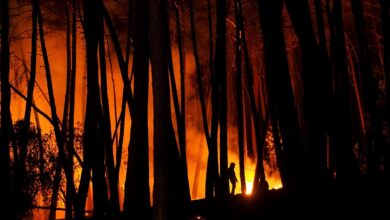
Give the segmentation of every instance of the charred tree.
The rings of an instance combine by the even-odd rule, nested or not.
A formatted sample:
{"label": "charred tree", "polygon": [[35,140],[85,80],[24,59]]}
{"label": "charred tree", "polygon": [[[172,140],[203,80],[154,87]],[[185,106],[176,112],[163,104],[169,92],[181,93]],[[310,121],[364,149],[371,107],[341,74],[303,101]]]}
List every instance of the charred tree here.
{"label": "charred tree", "polygon": [[183,184],[183,172],[177,168],[181,166],[181,160],[176,141],[171,117],[170,96],[168,68],[168,57],[169,49],[167,43],[166,27],[168,29],[166,13],[167,9],[166,4],[161,1],[155,0],[149,0],[148,3],[150,52],[150,56],[152,67],[153,108],[154,110],[154,168],[153,213],[154,219],[182,219],[184,216],[186,187]]}
{"label": "charred tree", "polygon": [[102,126],[104,145],[105,159],[105,163],[107,167],[107,171],[109,183],[109,191],[110,199],[109,197],[110,207],[110,215],[114,218],[118,218],[119,213],[120,209],[119,205],[118,184],[118,179],[117,174],[115,168],[113,150],[113,145],[111,141],[111,128],[110,111],[107,84],[106,56],[105,47],[105,43],[104,24],[101,28],[99,44],[100,78],[100,86],[102,106],[103,113],[102,116]]}
{"label": "charred tree", "polygon": [[287,190],[301,190],[308,183],[305,179],[304,170],[304,162],[302,159],[303,152],[302,145],[302,141],[300,137],[299,128],[296,109],[295,110],[294,100],[288,66],[282,26],[282,0],[258,0],[259,12],[264,45],[266,76],[267,79],[270,111],[274,113],[273,117],[279,121],[281,136],[283,143],[281,151],[284,156],[285,171],[282,172],[282,179],[285,179],[284,186]]}
{"label": "charred tree", "polygon": [[332,57],[335,87],[333,97],[334,118],[333,125],[335,159],[336,170],[337,174],[336,178],[342,183],[350,183],[357,175],[359,171],[352,150],[353,145],[352,141],[351,114],[351,105],[349,75],[347,67],[347,62],[345,45],[344,28],[342,10],[342,4],[340,0],[334,0],[332,15],[331,38],[332,50]]}
{"label": "charred tree", "polygon": [[[381,9],[382,31],[383,38],[384,58],[384,75],[386,83],[386,94],[387,112],[390,108],[390,28],[389,30],[390,22],[390,2],[385,0],[381,0]],[[388,180],[390,180],[390,152],[389,143],[387,143],[384,154],[384,159],[386,175]],[[387,121],[388,119],[389,121],[390,117],[388,114],[387,117]]]}
{"label": "charred tree", "polygon": [[355,25],[358,43],[358,50],[359,70],[361,77],[363,103],[367,124],[371,124],[373,126],[366,126],[365,130],[366,132],[366,140],[368,171],[370,175],[378,174],[380,168],[379,155],[375,152],[382,152],[384,148],[384,140],[382,136],[381,115],[376,103],[377,97],[377,91],[376,84],[373,78],[373,74],[371,62],[368,49],[369,46],[366,31],[366,25],[363,12],[363,4],[361,0],[353,0],[351,3],[354,21],[355,21]]}
{"label": "charred tree", "polygon": [[236,0],[234,3],[235,14],[236,24],[236,55],[235,53],[236,59],[236,89],[237,103],[236,101],[237,107],[237,126],[238,138],[239,160],[240,179],[241,187],[241,191],[244,195],[246,192],[245,169],[245,163],[244,158],[245,160],[244,147],[244,130],[243,107],[244,103],[243,103],[242,80],[242,44],[242,29],[241,24],[243,24],[242,19],[241,9],[242,5],[241,0]]}
{"label": "charred tree", "polygon": [[[219,178],[218,169],[218,155],[217,142],[212,139],[208,124],[206,105],[202,83],[201,68],[198,49],[197,44],[197,38],[195,26],[194,9],[194,5],[192,0],[189,1],[190,13],[191,33],[193,50],[194,54],[196,69],[196,77],[198,93],[201,106],[202,118],[202,123],[203,127],[208,148],[207,171],[206,169],[205,197],[208,199],[214,197],[218,179]],[[212,45],[212,31],[210,28],[210,52],[214,51],[213,50]],[[218,121],[217,116],[219,115],[213,111],[212,121]],[[210,62],[212,61],[212,57],[210,57]],[[210,21],[211,17],[209,17],[209,23]],[[212,82],[213,86],[216,84]],[[212,74],[212,68],[210,72]],[[212,106],[215,107],[215,105]]]}
{"label": "charred tree", "polygon": [[[64,147],[65,147],[65,139],[59,125],[60,121],[57,114],[57,110],[54,95],[53,85],[48,55],[46,47],[44,31],[42,15],[39,3],[35,6],[37,7],[37,17],[39,28],[39,33],[44,64],[48,91],[52,122],[54,129],[55,136],[59,153],[59,163],[56,171],[60,177],[56,177],[61,179],[60,175],[62,167],[65,173],[66,179],[68,183],[67,188],[68,199],[72,201],[74,200],[76,192],[75,191],[73,177],[73,166],[67,162],[69,162],[66,155]],[[73,203],[69,202],[66,204],[70,205]]]}
{"label": "charred tree", "polygon": [[103,112],[100,100],[98,60],[97,56],[99,41],[102,40],[100,34],[103,30],[103,10],[102,5],[90,0],[83,0],[84,18],[84,27],[86,46],[87,82],[87,108],[84,127],[84,148],[87,154],[90,153],[92,165],[92,175],[94,207],[94,216],[97,218],[104,218],[108,212],[107,208],[108,200],[105,172],[105,156],[104,147]]}
{"label": "charred tree", "polygon": [[[19,152],[18,170],[20,178],[24,175],[25,169],[25,160],[27,152],[27,138],[28,129],[29,131],[31,112],[33,95],[34,91],[36,75],[36,71],[37,49],[37,30],[38,26],[37,22],[38,16],[38,11],[39,1],[35,0],[32,3],[32,27],[31,50],[30,73],[30,78],[28,82],[27,96],[24,119],[24,127],[22,130],[23,134],[21,142],[21,148]],[[20,179],[19,179],[17,184],[21,184],[22,179]]]}
{"label": "charred tree", "polygon": [[136,219],[138,215],[147,218],[150,216],[150,210],[149,173],[149,162],[148,151],[149,147],[148,138],[148,98],[149,76],[149,55],[148,32],[148,1],[134,1],[134,24],[135,22],[134,31],[134,102],[137,103],[134,107],[134,111],[132,119],[130,142],[128,150],[128,159],[127,172],[125,186],[124,210],[127,219]]}
{"label": "charred tree", "polygon": [[[217,94],[213,94],[213,96],[218,94],[219,102],[220,108],[219,106],[220,138],[220,176],[221,174],[220,183],[220,195],[224,197],[229,194],[229,181],[227,176],[228,164],[228,145],[227,140],[228,136],[227,119],[227,81],[226,58],[226,23],[227,9],[226,0],[217,0],[217,28],[216,41],[215,64],[215,73],[214,79],[219,85],[218,89],[213,87],[214,90],[213,93],[219,91]],[[214,138],[213,131],[212,131],[212,135]],[[214,112],[214,105],[213,110]]]}
{"label": "charred tree", "polygon": [[12,126],[10,107],[11,95],[9,84],[10,66],[10,56],[9,33],[10,24],[9,9],[9,0],[5,0],[0,3],[1,16],[0,14],[1,26],[1,35],[0,68],[1,79],[0,77],[1,87],[1,112],[0,143],[0,177],[2,181],[0,181],[0,203],[5,205],[0,206],[0,212],[6,215],[13,216],[9,208],[8,204],[10,182],[9,176],[10,166],[10,156],[9,152],[10,144],[10,137]]}
{"label": "charred tree", "polygon": [[[299,40],[302,52],[302,74],[304,94],[304,113],[306,118],[305,122],[308,145],[304,150],[303,158],[311,164],[309,173],[312,177],[310,179],[312,183],[311,186],[322,184],[327,177],[326,150],[327,124],[329,120],[329,100],[331,92],[331,87],[327,65],[327,55],[317,42],[312,26],[308,1],[300,0],[296,1],[286,0],[286,4],[294,27],[295,32]],[[323,25],[319,17],[319,27]],[[322,42],[324,36],[321,35]],[[318,15],[316,16],[322,16],[322,13]]]}

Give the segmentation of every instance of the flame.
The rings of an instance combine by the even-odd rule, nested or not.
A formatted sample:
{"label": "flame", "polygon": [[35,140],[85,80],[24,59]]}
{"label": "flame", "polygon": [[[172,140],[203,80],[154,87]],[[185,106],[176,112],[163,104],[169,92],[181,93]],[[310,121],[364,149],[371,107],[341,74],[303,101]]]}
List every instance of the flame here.
{"label": "flame", "polygon": [[246,190],[245,194],[247,195],[251,195],[253,190],[253,182],[246,182]]}

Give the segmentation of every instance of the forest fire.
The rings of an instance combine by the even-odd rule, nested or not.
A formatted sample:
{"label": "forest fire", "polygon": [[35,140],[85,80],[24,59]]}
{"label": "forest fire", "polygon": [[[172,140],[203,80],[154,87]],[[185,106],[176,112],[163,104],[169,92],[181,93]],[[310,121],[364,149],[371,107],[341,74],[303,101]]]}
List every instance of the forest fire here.
{"label": "forest fire", "polygon": [[[362,0],[317,0],[305,1],[283,0],[77,0],[51,1],[26,0],[0,0],[0,205],[0,214],[13,219],[123,219],[154,219],[159,220],[182,219],[191,215],[196,219],[262,219],[270,213],[281,213],[298,193],[305,202],[292,205],[329,211],[328,207],[310,207],[327,199],[346,201],[360,208],[364,201],[376,201],[390,186],[390,1]],[[363,198],[346,195],[344,188]],[[365,206],[356,210],[371,210]]]}

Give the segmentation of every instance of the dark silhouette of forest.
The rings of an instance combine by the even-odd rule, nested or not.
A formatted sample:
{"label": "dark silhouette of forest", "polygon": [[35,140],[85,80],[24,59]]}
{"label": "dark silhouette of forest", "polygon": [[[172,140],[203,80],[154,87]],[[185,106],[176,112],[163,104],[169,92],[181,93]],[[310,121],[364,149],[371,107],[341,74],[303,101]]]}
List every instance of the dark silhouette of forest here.
{"label": "dark silhouette of forest", "polygon": [[[358,217],[363,214],[375,217],[389,217],[390,187],[390,0],[119,0],[115,1],[97,0],[0,0],[1,51],[0,56],[1,91],[0,142],[0,219],[35,219],[70,219],[254,219],[290,216],[315,218]],[[207,156],[196,158],[193,153],[200,148],[191,141],[195,136],[191,126],[197,129],[205,141]],[[271,187],[269,169],[280,174],[281,189]],[[204,193],[199,200],[192,191],[198,184],[204,186]],[[255,163],[254,180],[248,178],[248,161]],[[236,177],[228,166],[237,155]],[[194,160],[198,171],[193,179],[188,176]],[[272,154],[277,159],[270,166]],[[36,210],[43,210],[44,214],[37,215]],[[205,169],[199,168],[204,161]]]}

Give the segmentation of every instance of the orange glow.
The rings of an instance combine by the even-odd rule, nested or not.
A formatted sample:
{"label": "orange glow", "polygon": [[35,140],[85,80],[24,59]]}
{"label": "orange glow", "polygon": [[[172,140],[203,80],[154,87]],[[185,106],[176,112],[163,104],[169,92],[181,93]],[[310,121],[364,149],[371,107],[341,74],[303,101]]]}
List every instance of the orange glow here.
{"label": "orange glow", "polygon": [[[192,200],[205,198],[205,186],[207,159],[208,151],[202,126],[202,119],[197,89],[194,83],[195,73],[194,57],[192,51],[186,51],[186,77],[185,81],[186,87],[186,114],[188,173],[191,195]],[[58,115],[61,119],[63,114],[66,75],[66,59],[65,30],[57,30],[52,33],[48,26],[44,26],[48,30],[45,36],[48,51]],[[79,25],[77,39],[77,67],[75,113],[75,121],[80,123],[82,128],[85,115],[86,89],[85,44],[81,27]],[[111,56],[113,77],[111,82],[111,69],[107,71],[108,94],[110,107],[112,131],[114,130],[115,120],[114,103],[117,107],[116,115],[119,115],[123,86],[118,64],[112,49],[106,53]],[[35,86],[34,95],[35,104],[44,112],[50,114],[50,107],[45,98],[47,94],[47,88],[42,56],[37,56],[37,83],[42,89],[42,92]],[[127,155],[127,148],[130,136],[131,119],[127,108],[125,126],[125,133],[119,177],[119,194],[121,209],[124,201],[124,185],[126,177]],[[149,168],[151,203],[153,196],[153,120],[153,98],[150,82],[149,87],[148,111],[149,123],[149,156],[150,164]],[[17,67],[22,65],[20,59],[13,59],[11,65],[11,83],[20,90],[23,94],[27,94],[27,81],[23,74],[25,70]],[[25,37],[11,43],[11,50],[14,55],[20,58],[25,58],[26,67],[30,67],[29,60],[31,39]],[[239,163],[238,156],[236,128],[232,119],[228,117],[229,123],[228,141],[229,145],[229,162]],[[246,195],[252,194],[256,162],[245,156]],[[278,169],[264,162],[266,177],[271,189],[277,189],[282,187]],[[11,107],[13,120],[21,119],[24,115],[25,101],[13,93]],[[180,94],[179,56],[177,48],[172,48],[173,63],[178,92]],[[27,20],[14,27],[14,33],[22,33],[31,26],[31,20]],[[40,117],[41,126],[43,133],[48,133],[52,128],[51,124],[42,117]],[[86,207],[86,210],[93,210],[92,186],[90,185]],[[81,167],[74,171],[76,188],[78,187],[81,171]],[[176,122],[174,108],[172,108],[172,119],[174,128],[176,129]],[[242,193],[240,179],[236,189],[236,194]],[[64,218],[64,211],[57,211],[57,217]],[[260,86],[260,79],[255,77],[255,88]],[[235,113],[229,107],[229,117],[233,117]],[[211,104],[208,103],[209,120],[211,115]],[[60,209],[65,207],[62,201],[58,200]],[[270,163],[275,164],[275,159],[272,153]],[[235,171],[239,179],[239,169],[237,165]],[[31,117],[32,123],[35,123],[35,118]],[[117,94],[114,101],[114,90]],[[114,156],[117,150],[114,146]],[[38,55],[42,52],[38,49]],[[234,97],[230,93],[228,97]],[[259,87],[254,89],[260,91]],[[43,206],[48,204],[39,204]]]}
{"label": "orange glow", "polygon": [[246,193],[244,194],[248,195],[251,195],[253,188],[253,182],[246,182]]}

